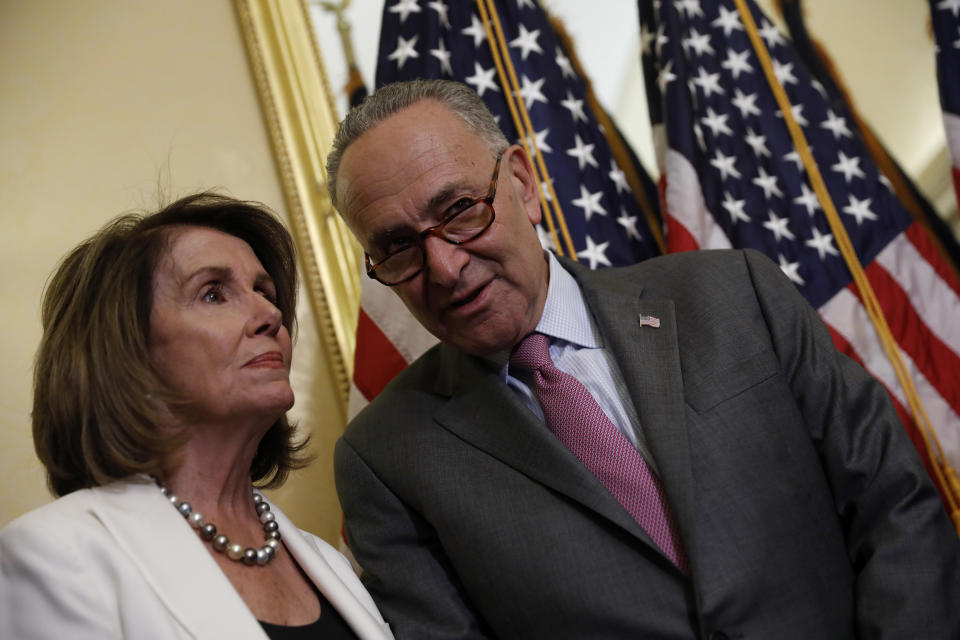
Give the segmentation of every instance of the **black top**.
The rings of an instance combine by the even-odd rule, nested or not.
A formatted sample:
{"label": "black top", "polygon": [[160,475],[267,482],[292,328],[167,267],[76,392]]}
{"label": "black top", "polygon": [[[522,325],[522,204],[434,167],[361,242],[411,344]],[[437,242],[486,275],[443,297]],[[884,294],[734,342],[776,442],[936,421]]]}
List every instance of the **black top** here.
{"label": "black top", "polygon": [[352,631],[339,613],[319,591],[315,589],[321,608],[321,615],[316,621],[302,626],[285,626],[259,621],[262,628],[271,640],[310,640],[320,638],[335,640],[357,640],[358,636]]}

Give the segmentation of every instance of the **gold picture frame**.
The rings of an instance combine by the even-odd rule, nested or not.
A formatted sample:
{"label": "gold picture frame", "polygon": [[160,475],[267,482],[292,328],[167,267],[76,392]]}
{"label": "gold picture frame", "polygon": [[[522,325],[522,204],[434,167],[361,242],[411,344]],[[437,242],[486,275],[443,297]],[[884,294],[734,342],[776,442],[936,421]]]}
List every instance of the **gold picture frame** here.
{"label": "gold picture frame", "polygon": [[338,121],[335,104],[305,4],[299,0],[235,0],[235,5],[277,164],[310,301],[337,386],[342,416],[345,422],[355,346],[356,321],[360,299],[359,275],[361,267],[360,249],[330,203],[325,170],[326,151],[330,148]]}

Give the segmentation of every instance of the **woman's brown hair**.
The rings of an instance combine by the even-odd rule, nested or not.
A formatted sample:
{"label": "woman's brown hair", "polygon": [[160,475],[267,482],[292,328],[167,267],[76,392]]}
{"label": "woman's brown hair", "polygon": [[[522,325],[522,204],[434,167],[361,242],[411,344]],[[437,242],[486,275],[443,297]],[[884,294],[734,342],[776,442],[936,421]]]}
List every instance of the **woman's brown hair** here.
{"label": "woman's brown hair", "polygon": [[[42,304],[42,337],[35,364],[32,420],[35,449],[47,472],[48,486],[58,497],[85,487],[105,484],[135,473],[158,473],[161,459],[181,445],[188,435],[160,428],[164,403],[178,402],[165,388],[153,366],[149,349],[154,269],[167,249],[171,228],[187,225],[213,228],[246,241],[274,282],[283,325],[294,334],[297,284],[294,242],[285,228],[263,205],[211,193],[202,193],[184,197],[152,214],[126,214],[114,219],[64,257],[47,285]],[[285,415],[271,426],[261,441],[250,470],[252,480],[268,487],[282,484],[291,470],[303,466],[305,441],[297,442]]]}

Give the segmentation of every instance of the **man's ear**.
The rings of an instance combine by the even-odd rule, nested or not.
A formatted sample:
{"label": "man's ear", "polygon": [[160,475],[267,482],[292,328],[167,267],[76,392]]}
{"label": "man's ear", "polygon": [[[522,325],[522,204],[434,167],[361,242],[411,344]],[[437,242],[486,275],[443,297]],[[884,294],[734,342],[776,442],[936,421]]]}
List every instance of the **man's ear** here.
{"label": "man's ear", "polygon": [[508,175],[514,184],[528,218],[533,225],[539,224],[542,217],[539,194],[539,185],[535,177],[530,160],[523,148],[518,145],[511,145],[503,154],[502,166],[501,171],[507,170]]}

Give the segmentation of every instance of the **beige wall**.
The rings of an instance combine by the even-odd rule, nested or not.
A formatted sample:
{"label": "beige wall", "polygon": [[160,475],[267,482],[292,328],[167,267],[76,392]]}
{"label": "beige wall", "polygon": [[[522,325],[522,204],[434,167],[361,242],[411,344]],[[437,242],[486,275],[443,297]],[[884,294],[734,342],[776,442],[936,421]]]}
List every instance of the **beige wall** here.
{"label": "beige wall", "polygon": [[[59,257],[115,214],[131,209],[157,207],[159,191],[169,199],[200,189],[217,188],[236,197],[259,200],[285,216],[284,201],[232,4],[227,0],[62,0],[21,0],[0,3],[0,189],[5,227],[0,237],[3,366],[0,370],[0,526],[24,512],[49,500],[29,434],[32,358],[39,339],[39,296],[45,281]],[[300,338],[295,351],[295,384],[298,400],[294,412],[313,433],[317,462],[282,493],[281,502],[298,523],[332,541],[338,537],[340,515],[332,487],[330,448],[340,426],[309,420],[313,416],[338,416],[335,397],[306,301],[301,302]]]}

